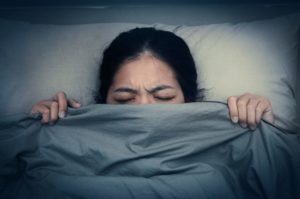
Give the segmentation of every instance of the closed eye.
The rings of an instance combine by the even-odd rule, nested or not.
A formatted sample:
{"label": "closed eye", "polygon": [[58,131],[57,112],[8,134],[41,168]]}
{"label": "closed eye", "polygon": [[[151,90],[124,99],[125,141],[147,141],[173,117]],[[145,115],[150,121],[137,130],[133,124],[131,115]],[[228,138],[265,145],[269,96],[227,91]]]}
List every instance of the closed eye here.
{"label": "closed eye", "polygon": [[164,101],[168,101],[173,99],[176,97],[171,96],[173,97],[155,97],[156,99]]}
{"label": "closed eye", "polygon": [[132,99],[133,101],[133,98],[129,98],[127,99],[115,99],[116,102],[120,104],[124,104],[130,102]]}

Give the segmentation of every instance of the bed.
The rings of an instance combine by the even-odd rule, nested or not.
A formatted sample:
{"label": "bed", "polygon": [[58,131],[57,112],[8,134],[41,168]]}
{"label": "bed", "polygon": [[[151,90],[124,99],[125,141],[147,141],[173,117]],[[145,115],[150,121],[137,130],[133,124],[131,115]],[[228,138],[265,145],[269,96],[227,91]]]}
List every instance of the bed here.
{"label": "bed", "polygon": [[[178,4],[104,4],[94,6],[83,5],[51,6],[2,6],[0,14],[0,88],[0,198],[273,198],[300,198],[300,116],[299,112],[300,96],[299,43],[300,7],[296,4],[238,4],[234,5]],[[116,106],[93,103],[98,86],[98,73],[102,52],[112,39],[121,32],[136,27],[148,26],[171,31],[184,39],[189,46],[196,63],[200,87],[206,89],[204,102],[175,105]],[[228,96],[249,92],[271,99],[275,121],[273,125],[264,120],[255,131],[243,128],[230,122],[226,102]],[[79,100],[84,106],[78,109],[70,109],[66,118],[60,120],[54,125],[41,125],[40,116],[29,114],[32,105],[39,100],[48,98],[62,89],[68,96]]]}

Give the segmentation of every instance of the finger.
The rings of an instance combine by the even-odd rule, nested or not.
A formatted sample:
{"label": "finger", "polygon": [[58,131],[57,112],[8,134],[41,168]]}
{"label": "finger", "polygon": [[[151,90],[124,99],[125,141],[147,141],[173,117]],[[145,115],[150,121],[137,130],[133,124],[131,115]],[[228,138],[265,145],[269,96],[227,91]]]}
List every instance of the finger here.
{"label": "finger", "polygon": [[260,101],[258,99],[252,98],[251,98],[248,103],[247,106],[247,123],[251,130],[255,130],[256,126],[257,126],[256,119],[256,108],[258,105]]}
{"label": "finger", "polygon": [[263,119],[273,124],[274,122],[274,117],[272,112],[272,108],[270,103],[265,101],[261,101],[258,105],[256,109],[256,122],[258,123]]}
{"label": "finger", "polygon": [[228,101],[228,102],[230,117],[233,123],[238,123],[238,113],[237,102],[237,98],[236,96],[233,96],[229,97],[227,101]]}
{"label": "finger", "polygon": [[57,120],[58,118],[59,111],[58,110],[59,106],[57,102],[53,101],[55,102],[51,102],[50,115],[50,123],[54,124]]}
{"label": "finger", "polygon": [[268,122],[272,124],[274,124],[274,117],[272,109],[271,102],[268,100],[266,100],[265,103],[266,108],[265,109],[263,113],[263,114],[262,118]]}
{"label": "finger", "polygon": [[256,123],[259,124],[261,120],[265,107],[263,102],[261,102],[257,105],[256,110]]}
{"label": "finger", "polygon": [[245,128],[247,127],[247,105],[251,95],[245,94],[243,95],[242,96],[238,98],[237,103],[238,111],[239,121],[241,122],[239,122],[242,127]]}
{"label": "finger", "polygon": [[274,124],[274,116],[271,110],[266,111],[263,115],[263,119],[267,121],[272,124]]}
{"label": "finger", "polygon": [[34,114],[38,113],[42,114],[42,118],[41,122],[44,123],[49,123],[50,115],[50,110],[46,105],[42,104],[39,104],[37,105],[32,108],[32,112],[30,113]]}
{"label": "finger", "polygon": [[58,115],[60,118],[64,118],[66,116],[67,110],[67,97],[65,93],[63,92],[59,92],[55,95],[54,99],[58,102]]}
{"label": "finger", "polygon": [[78,101],[74,99],[72,99],[68,100],[69,107],[70,106],[74,108],[79,108],[81,105]]}
{"label": "finger", "polygon": [[30,116],[35,119],[39,119],[42,118],[42,114],[37,112],[36,113],[32,111],[31,112]]}
{"label": "finger", "polygon": [[47,101],[43,101],[42,104],[45,105],[49,110],[50,108],[50,116],[49,121],[52,125],[53,124],[57,121],[58,117],[58,105],[59,107],[58,102],[54,101],[49,101],[49,100]]}

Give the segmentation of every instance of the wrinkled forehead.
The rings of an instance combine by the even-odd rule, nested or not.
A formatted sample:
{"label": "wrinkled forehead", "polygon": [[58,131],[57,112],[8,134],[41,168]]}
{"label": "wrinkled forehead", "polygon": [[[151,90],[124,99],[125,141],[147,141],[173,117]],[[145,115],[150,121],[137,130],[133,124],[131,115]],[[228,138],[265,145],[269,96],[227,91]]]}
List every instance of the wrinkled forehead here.
{"label": "wrinkled forehead", "polygon": [[129,59],[121,65],[119,69],[116,73],[114,77],[113,83],[116,84],[122,84],[120,83],[127,84],[150,84],[165,83],[172,84],[177,83],[176,77],[174,72],[169,65],[152,54],[147,52],[146,52],[133,59]]}

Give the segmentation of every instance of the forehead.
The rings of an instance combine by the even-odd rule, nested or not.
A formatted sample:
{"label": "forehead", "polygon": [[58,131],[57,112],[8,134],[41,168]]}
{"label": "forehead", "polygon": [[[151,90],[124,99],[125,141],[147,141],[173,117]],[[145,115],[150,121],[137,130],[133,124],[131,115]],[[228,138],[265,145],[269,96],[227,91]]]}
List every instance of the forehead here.
{"label": "forehead", "polygon": [[166,63],[147,52],[134,59],[128,60],[122,64],[120,68],[115,75],[114,80],[115,83],[121,82],[126,83],[135,82],[156,83],[158,82],[163,83],[163,82],[170,83],[176,81],[175,74],[171,67]]}

